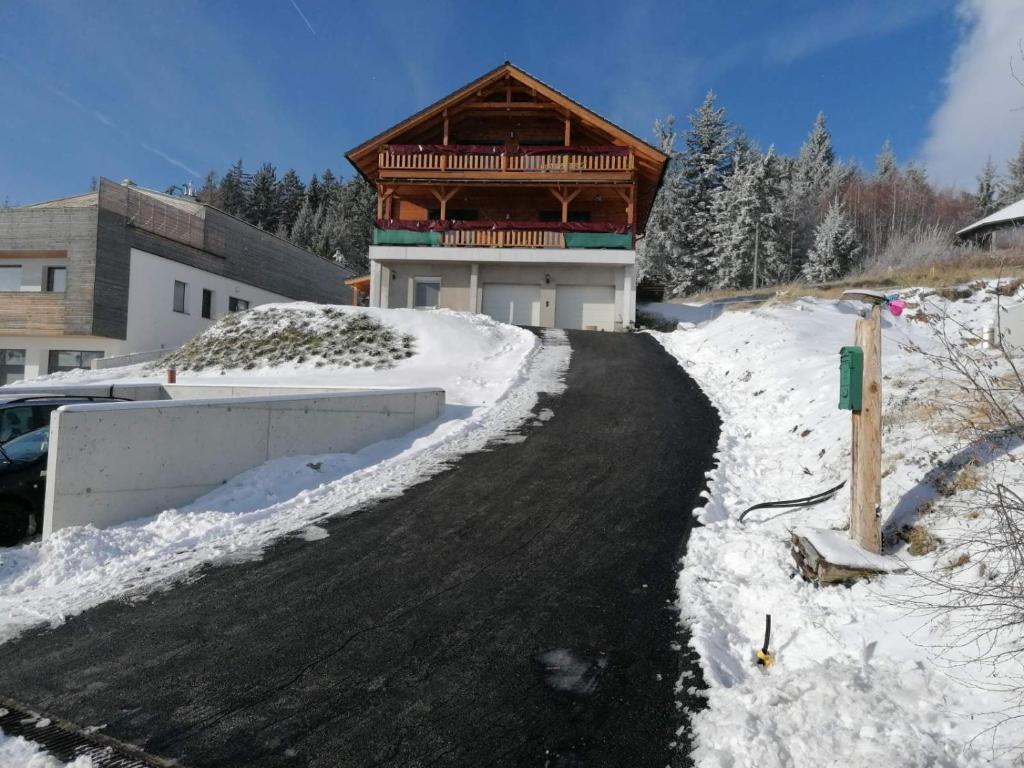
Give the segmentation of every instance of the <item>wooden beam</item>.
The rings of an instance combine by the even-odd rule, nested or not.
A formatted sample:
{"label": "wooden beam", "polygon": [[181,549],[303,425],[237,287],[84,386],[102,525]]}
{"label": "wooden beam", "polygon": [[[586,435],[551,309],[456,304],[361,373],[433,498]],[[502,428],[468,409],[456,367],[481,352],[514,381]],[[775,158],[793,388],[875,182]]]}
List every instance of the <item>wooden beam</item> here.
{"label": "wooden beam", "polygon": [[449,145],[449,116],[448,111],[446,108],[444,111],[443,124],[443,145]]}
{"label": "wooden beam", "polygon": [[565,224],[568,220],[568,205],[579,195],[582,190],[578,188],[570,193],[564,193],[560,190],[553,188],[549,190],[559,201],[562,207],[561,214],[561,221]]}
{"label": "wooden beam", "polygon": [[439,191],[432,187],[428,190],[438,201],[440,205],[439,219],[446,220],[447,208],[447,204],[459,190],[459,187],[454,187],[446,191],[446,187],[442,186]]}
{"label": "wooden beam", "polygon": [[568,111],[565,113],[564,136],[564,146],[571,146],[571,123]]}

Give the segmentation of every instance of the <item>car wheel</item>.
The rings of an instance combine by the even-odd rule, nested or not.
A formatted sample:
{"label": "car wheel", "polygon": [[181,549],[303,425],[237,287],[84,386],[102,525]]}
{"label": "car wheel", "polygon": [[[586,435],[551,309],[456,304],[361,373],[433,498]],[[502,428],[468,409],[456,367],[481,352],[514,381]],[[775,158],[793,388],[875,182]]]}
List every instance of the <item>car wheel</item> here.
{"label": "car wheel", "polygon": [[21,506],[11,502],[0,501],[0,546],[13,546],[18,544],[26,537],[29,526],[29,512]]}

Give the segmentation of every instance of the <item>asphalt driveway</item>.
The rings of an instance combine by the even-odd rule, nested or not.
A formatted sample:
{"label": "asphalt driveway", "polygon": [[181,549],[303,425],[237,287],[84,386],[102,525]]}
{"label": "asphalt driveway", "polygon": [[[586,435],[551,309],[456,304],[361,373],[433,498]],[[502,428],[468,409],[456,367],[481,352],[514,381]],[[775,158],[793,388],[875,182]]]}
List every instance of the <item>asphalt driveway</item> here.
{"label": "asphalt driveway", "polygon": [[36,632],[0,647],[0,694],[80,725],[106,725],[103,732],[189,766],[662,766],[685,764],[687,736],[674,689],[684,669],[700,674],[685,647],[674,608],[676,575],[718,436],[717,416],[701,392],[670,356],[647,335],[570,332],[573,354],[564,395],[543,398],[536,410],[552,409],[554,418],[523,427],[524,441],[493,445],[398,497],[324,524],[330,536],[311,542],[291,537],[270,548],[261,561],[205,568],[198,578],[135,602],[112,602],[88,611],[54,630]]}

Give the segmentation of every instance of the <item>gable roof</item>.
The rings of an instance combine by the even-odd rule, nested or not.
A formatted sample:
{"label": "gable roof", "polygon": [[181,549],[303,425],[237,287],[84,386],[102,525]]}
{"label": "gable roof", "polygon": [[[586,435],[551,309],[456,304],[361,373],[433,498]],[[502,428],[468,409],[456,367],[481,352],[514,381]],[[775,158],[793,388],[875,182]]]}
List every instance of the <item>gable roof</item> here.
{"label": "gable roof", "polygon": [[358,170],[359,164],[353,159],[384,143],[412,127],[441,113],[446,109],[471,96],[475,92],[508,76],[533,89],[546,98],[568,109],[585,122],[591,123],[638,151],[649,159],[666,163],[669,157],[658,149],[633,134],[587,108],[573,99],[507,61],[501,65],[373,137],[347,152],[345,156]]}
{"label": "gable roof", "polygon": [[982,229],[1012,223],[1024,219],[1024,198],[1003,208],[957,231],[957,236],[963,236]]}

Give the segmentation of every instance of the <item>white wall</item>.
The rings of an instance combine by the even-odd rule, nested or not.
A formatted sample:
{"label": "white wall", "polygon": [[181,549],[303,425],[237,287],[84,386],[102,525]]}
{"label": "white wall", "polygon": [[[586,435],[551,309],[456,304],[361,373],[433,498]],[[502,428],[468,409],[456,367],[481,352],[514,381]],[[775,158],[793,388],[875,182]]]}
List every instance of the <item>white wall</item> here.
{"label": "white wall", "polygon": [[[127,337],[119,354],[178,347],[228,312],[228,299],[232,296],[249,301],[251,307],[274,302],[289,302],[293,299],[263,290],[133,248],[131,254],[127,327]],[[186,314],[173,311],[174,284],[175,280],[187,283]],[[214,290],[212,319],[201,318],[203,288]]]}
{"label": "white wall", "polygon": [[119,354],[124,342],[103,337],[77,336],[56,336],[52,337],[32,336],[0,336],[0,349],[18,349],[25,350],[26,358],[24,381],[47,374],[49,350],[59,350],[100,351],[106,355]]}
{"label": "white wall", "polygon": [[446,398],[442,389],[422,389],[167,401],[65,405],[54,412],[51,423],[43,529],[44,538],[67,526],[92,524],[102,527],[156,514],[194,500],[242,472],[274,458],[296,455],[354,452],[379,441],[398,437],[441,416]]}

